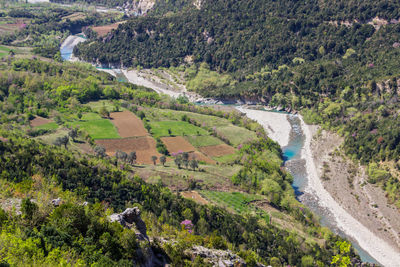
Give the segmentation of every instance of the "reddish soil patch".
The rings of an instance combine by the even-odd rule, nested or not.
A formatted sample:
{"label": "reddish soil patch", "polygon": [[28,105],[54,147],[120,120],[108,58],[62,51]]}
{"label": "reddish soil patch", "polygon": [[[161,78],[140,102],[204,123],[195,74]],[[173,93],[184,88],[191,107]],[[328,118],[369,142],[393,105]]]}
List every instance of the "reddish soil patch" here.
{"label": "reddish soil patch", "polygon": [[208,157],[202,153],[198,151],[193,152],[189,153],[189,158],[192,159],[193,159],[193,156],[196,160],[210,164],[217,164],[215,163],[217,162],[212,159]]}
{"label": "reddish soil patch", "polygon": [[199,148],[199,150],[209,157],[217,157],[226,155],[233,154],[236,152],[235,148],[225,144],[221,144],[219,145],[211,146],[207,146]]}
{"label": "reddish soil patch", "polygon": [[119,24],[126,23],[124,22],[119,22],[117,23],[112,24],[108,25],[95,27],[92,27],[92,30],[96,32],[98,35],[98,37],[103,37],[105,36],[112,31],[112,30],[117,29]]}
{"label": "reddish soil patch", "polygon": [[48,123],[53,122],[52,120],[48,119],[38,116],[36,117],[32,120],[30,121],[30,125],[33,127],[40,126]]}
{"label": "reddish soil patch", "polygon": [[137,137],[149,135],[147,131],[144,127],[142,121],[132,113],[128,111],[124,111],[122,112],[114,112],[110,114],[111,120],[118,130],[119,135],[123,138],[132,137]]}
{"label": "reddish soil patch", "polygon": [[[137,138],[112,139],[104,139],[96,140],[96,144],[103,146],[106,149],[106,153],[111,156],[114,156],[117,150],[120,150],[129,153],[136,150],[137,160],[137,164],[151,164],[153,163],[151,159],[152,156],[157,156],[158,158],[162,156],[156,149],[156,142],[153,138],[149,137],[141,137]],[[159,160],[156,161],[159,163]]]}
{"label": "reddish soil patch", "polygon": [[165,145],[170,153],[189,152],[193,152],[197,149],[186,140],[182,137],[180,136],[176,136],[178,137],[162,137],[161,139],[162,141]]}
{"label": "reddish soil patch", "polygon": [[208,204],[208,201],[201,196],[198,192],[194,191],[187,191],[185,192],[181,192],[181,195],[186,198],[191,199],[200,204],[204,204],[202,205]]}
{"label": "reddish soil patch", "polygon": [[75,145],[80,148],[83,152],[89,154],[93,154],[93,150],[91,146],[87,143],[76,143]]}

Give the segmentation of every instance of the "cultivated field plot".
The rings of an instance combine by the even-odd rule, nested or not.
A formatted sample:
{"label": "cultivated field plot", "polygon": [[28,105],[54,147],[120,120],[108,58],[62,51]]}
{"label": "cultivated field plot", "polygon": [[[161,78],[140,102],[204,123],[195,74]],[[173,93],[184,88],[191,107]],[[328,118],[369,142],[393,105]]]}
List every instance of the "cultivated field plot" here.
{"label": "cultivated field plot", "polygon": [[125,21],[121,22],[118,22],[113,24],[102,26],[92,27],[92,30],[98,34],[98,37],[103,37],[105,36],[113,30],[118,28],[118,25],[125,23]]}
{"label": "cultivated field plot", "polygon": [[218,157],[226,155],[234,154],[236,151],[234,148],[228,145],[224,144],[220,144],[220,145],[209,146],[201,147],[199,149],[201,152],[210,157]]}
{"label": "cultivated field plot", "polygon": [[[152,133],[154,137],[172,136],[195,135],[209,135],[209,133],[205,130],[199,127],[193,125],[187,122],[181,121],[158,121],[156,122],[151,122],[150,125],[152,129]],[[171,134],[169,134],[168,130],[171,130]]]}
{"label": "cultivated field plot", "polygon": [[24,29],[30,21],[29,19],[14,18],[8,17],[2,17],[4,18],[0,18],[0,35],[8,34]]}
{"label": "cultivated field plot", "polygon": [[251,131],[244,128],[233,125],[228,125],[230,126],[217,127],[217,133],[222,135],[226,137],[231,143],[232,145],[236,147],[240,144],[253,140],[257,139],[256,133]]}
{"label": "cultivated field plot", "polygon": [[[163,131],[158,133],[156,128],[153,127],[153,132],[157,132],[160,136],[168,136],[168,128],[172,129],[172,135],[184,135],[176,131],[174,133],[174,125],[166,125],[172,120],[180,119],[184,114],[190,119],[194,120],[201,125],[203,131],[207,131],[203,128],[215,129],[218,134],[228,139],[234,147],[249,140],[253,140],[257,138],[255,132],[249,130],[245,128],[233,125],[228,119],[217,117],[215,116],[199,114],[190,112],[170,110],[155,109],[151,112],[146,112],[146,117],[154,121],[160,121],[154,123],[164,127]],[[202,132],[199,134],[185,130],[184,132],[186,136],[201,135],[209,135]],[[187,123],[182,121],[175,121],[175,123]],[[150,126],[154,126],[152,122]],[[215,144],[207,144],[210,145],[217,145]],[[191,143],[195,146],[197,144]]]}
{"label": "cultivated field plot", "polygon": [[3,57],[9,55],[9,53],[11,49],[7,47],[3,46],[0,46],[0,57]]}
{"label": "cultivated field plot", "polygon": [[135,151],[137,155],[137,163],[142,164],[152,164],[151,157],[156,155],[158,158],[162,155],[157,151],[156,147],[156,143],[154,139],[150,137],[137,137],[139,138],[132,137],[134,138],[114,139],[106,139],[96,140],[96,144],[103,146],[106,150],[106,153],[111,156],[114,156],[117,150],[120,150],[129,153]]}
{"label": "cultivated field plot", "polygon": [[48,123],[35,127],[37,129],[52,130],[55,130],[59,128],[59,125],[55,122],[49,122],[51,123]]}
{"label": "cultivated field plot", "polygon": [[171,153],[188,152],[192,152],[196,151],[196,148],[193,146],[182,137],[180,136],[176,136],[178,137],[165,137],[161,138],[162,142],[164,143],[167,148],[167,150]]}
{"label": "cultivated field plot", "polygon": [[194,151],[196,152],[190,152],[189,155],[189,159],[195,159],[201,162],[204,162],[208,164],[216,164],[216,161],[208,157],[202,153],[198,151]]}
{"label": "cultivated field plot", "polygon": [[208,201],[201,196],[198,192],[194,191],[184,191],[186,192],[181,192],[181,195],[185,198],[190,199],[200,204],[206,205],[207,203],[208,205]]}
{"label": "cultivated field plot", "polygon": [[81,12],[77,12],[75,13],[74,13],[70,15],[64,17],[61,19],[65,22],[67,20],[74,21],[82,19],[83,19],[87,16],[83,13]]}
{"label": "cultivated field plot", "polygon": [[132,137],[137,137],[149,135],[147,131],[144,127],[142,121],[132,113],[128,111],[124,111],[122,112],[114,112],[110,114],[111,120],[112,118],[112,123],[115,125],[118,130],[119,135],[123,138]]}
{"label": "cultivated field plot", "polygon": [[93,139],[115,139],[120,137],[115,126],[111,122],[110,120],[101,118],[98,114],[92,113],[87,113],[83,115],[82,120],[76,121],[69,124],[74,127],[78,127],[83,130],[87,132]]}
{"label": "cultivated field plot", "polygon": [[[93,112],[99,112],[102,107],[104,107],[109,111],[110,111],[114,110],[115,106],[115,105],[112,101],[106,100],[100,100],[98,101],[92,101],[85,104],[85,106],[87,106],[91,108]],[[120,109],[124,110],[125,109],[121,107]]]}
{"label": "cultivated field plot", "polygon": [[219,139],[215,137],[211,136],[187,136],[184,138],[194,146],[197,147],[212,146],[222,144],[224,143]]}
{"label": "cultivated field plot", "polygon": [[36,116],[32,121],[31,119],[30,124],[32,127],[36,127],[51,123],[52,122],[53,122],[52,120],[38,116]]}
{"label": "cultivated field plot", "polygon": [[225,192],[209,191],[203,190],[205,191],[200,191],[200,194],[212,202],[219,206],[230,209],[239,214],[253,211],[257,208],[250,203],[257,200],[262,200],[263,198],[262,196],[251,194],[236,192]]}

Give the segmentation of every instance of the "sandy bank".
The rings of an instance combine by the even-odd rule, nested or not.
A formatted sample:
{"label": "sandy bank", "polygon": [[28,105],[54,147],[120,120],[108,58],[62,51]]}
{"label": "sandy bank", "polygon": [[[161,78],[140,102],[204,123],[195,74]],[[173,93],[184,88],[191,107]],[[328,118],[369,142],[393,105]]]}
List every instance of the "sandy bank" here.
{"label": "sandy bank", "polygon": [[166,94],[172,97],[176,98],[180,96],[182,92],[178,92],[171,90],[170,90],[164,85],[151,80],[136,70],[122,70],[123,74],[125,75],[129,82],[138,85],[147,87],[152,89],[159,93]]}
{"label": "sandy bank", "polygon": [[308,175],[308,183],[305,191],[318,197],[321,206],[323,206],[327,208],[334,214],[338,227],[349,236],[356,240],[359,245],[379,262],[385,266],[399,266],[400,262],[400,251],[394,246],[377,235],[357,220],[339,204],[333,198],[324,187],[319,177],[318,170],[315,164],[311,148],[312,138],[312,134],[311,127],[305,124],[301,117],[301,124],[305,137],[305,143],[302,152],[302,156],[306,161],[306,167]]}
{"label": "sandy bank", "polygon": [[71,35],[67,37],[61,45],[61,49],[66,49],[71,48],[71,49],[81,42],[83,42],[87,40],[79,36],[73,35]]}
{"label": "sandy bank", "polygon": [[246,114],[249,118],[254,120],[261,124],[267,132],[269,137],[273,140],[279,143],[280,146],[283,147],[288,145],[291,128],[291,126],[287,118],[288,114],[274,112],[270,112],[259,110],[255,110],[242,107],[237,107],[238,110]]}

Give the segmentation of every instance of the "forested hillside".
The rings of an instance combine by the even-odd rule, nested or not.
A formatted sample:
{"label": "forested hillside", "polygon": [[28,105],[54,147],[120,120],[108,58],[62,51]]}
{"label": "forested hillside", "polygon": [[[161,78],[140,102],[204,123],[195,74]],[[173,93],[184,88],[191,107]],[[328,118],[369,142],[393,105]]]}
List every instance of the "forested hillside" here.
{"label": "forested hillside", "polygon": [[[364,24],[376,16],[390,20],[399,17],[397,4],[390,4],[394,8],[381,7],[370,2],[360,6],[355,3],[345,5],[341,8],[326,9],[315,0],[315,3],[271,1],[206,1],[200,10],[194,9],[168,17],[156,17],[136,18],[123,25],[103,42],[93,43],[89,46],[81,45],[76,51],[77,55],[88,61],[129,67],[139,65],[146,67],[175,66],[184,62],[185,56],[192,56],[195,62],[207,62],[214,70],[245,73],[259,70],[266,65],[273,67],[283,64],[290,64],[295,57],[300,57],[306,60],[314,60],[324,57],[332,58],[344,55],[348,48],[361,48],[366,40],[374,33],[374,26]],[[332,25],[336,22],[340,24],[347,19],[355,25],[351,27]]]}
{"label": "forested hillside", "polygon": [[[257,263],[302,265],[315,263],[321,266],[329,264],[335,255],[339,261],[360,261],[348,244],[328,230],[321,227],[310,211],[302,207],[294,198],[293,191],[290,187],[290,177],[280,166],[280,148],[260,131],[260,139],[243,145],[239,150],[244,162],[242,170],[232,180],[250,192],[257,190],[267,196],[271,203],[284,214],[289,214],[307,229],[310,240],[294,230],[281,229],[272,223],[266,213],[234,214],[212,205],[200,205],[173,193],[160,183],[153,185],[147,184],[134,173],[141,168],[100,153],[79,153],[75,146],[92,139],[80,130],[78,135],[67,134],[74,140],[60,147],[36,138],[54,133],[53,124],[67,127],[79,113],[93,112],[87,104],[90,101],[107,100],[120,108],[128,103],[140,114],[140,110],[151,111],[152,107],[181,109],[224,117],[224,113],[213,111],[207,108],[197,108],[189,104],[179,104],[173,99],[169,104],[161,101],[159,95],[131,85],[120,83],[106,73],[99,73],[92,67],[85,64],[56,63],[24,59],[2,64],[1,80],[0,169],[0,182],[2,189],[0,199],[1,259],[4,264],[18,265],[27,262],[39,265],[56,265],[68,262],[76,265],[123,266],[142,263],[149,259],[149,251],[175,266],[208,266],[203,257],[192,259],[186,250],[196,246],[222,250],[230,249],[245,260],[248,265],[253,266]],[[109,215],[133,206],[140,207],[143,219],[147,225],[147,233],[153,241],[146,243],[131,230],[109,221]],[[49,128],[34,127],[30,125],[32,117],[54,119]],[[254,123],[246,124],[241,117],[232,116],[232,120],[253,130]],[[192,227],[189,231],[182,228],[182,223],[189,219]],[[268,153],[268,161],[263,160],[261,153]],[[258,187],[269,180],[269,186]],[[17,204],[17,208],[11,208],[12,203]],[[92,106],[99,102],[90,102]]]}
{"label": "forested hillside", "polygon": [[399,168],[398,158],[400,137],[399,132],[398,104],[400,68],[400,44],[399,3],[384,1],[311,1],[205,1],[200,10],[194,9],[166,17],[151,16],[133,19],[120,27],[104,39],[80,44],[76,49],[76,54],[84,60],[101,64],[128,67],[142,66],[147,68],[166,67],[183,72],[187,80],[187,87],[205,96],[224,99],[242,99],[302,111],[308,121],[321,124],[345,136],[344,149],[350,157],[366,165],[371,164],[371,182],[380,184],[388,191],[390,199],[400,206],[398,190],[400,186],[390,170],[374,171],[375,162],[394,161],[394,171]]}

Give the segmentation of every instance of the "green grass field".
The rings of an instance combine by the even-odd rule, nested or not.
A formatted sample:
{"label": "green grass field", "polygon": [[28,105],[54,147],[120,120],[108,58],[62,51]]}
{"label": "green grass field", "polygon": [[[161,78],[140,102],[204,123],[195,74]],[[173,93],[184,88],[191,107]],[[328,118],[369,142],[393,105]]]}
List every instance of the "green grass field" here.
{"label": "green grass field", "polygon": [[223,142],[219,139],[212,136],[186,136],[185,139],[194,146],[197,147],[210,146],[222,144]]}
{"label": "green grass field", "polygon": [[75,121],[69,124],[74,127],[78,127],[83,130],[87,132],[93,139],[116,139],[120,138],[120,137],[116,128],[112,123],[112,122],[106,119],[101,118],[98,114],[94,113],[84,113],[81,120]]}
{"label": "green grass field", "polygon": [[59,125],[58,124],[54,122],[52,122],[38,126],[35,127],[35,129],[41,129],[50,130],[54,130],[58,129]]}
{"label": "green grass field", "polygon": [[[86,103],[85,105],[90,107],[94,112],[99,112],[100,109],[104,106],[109,112],[113,112],[115,110],[115,106],[113,102],[108,100],[100,100],[98,101],[94,101]],[[119,108],[120,111],[125,110],[124,108],[120,107]]]}
{"label": "green grass field", "polygon": [[9,48],[4,46],[0,46],[0,57],[3,57],[8,55],[10,50]]}
{"label": "green grass field", "polygon": [[82,121],[87,121],[100,120],[103,118],[97,113],[86,113],[82,114],[81,122]]}
{"label": "green grass field", "polygon": [[228,208],[239,214],[243,213],[247,213],[255,210],[255,207],[248,203],[255,200],[259,200],[263,199],[262,196],[243,193],[237,192],[226,192],[210,191],[204,190],[199,193],[212,202],[220,206]]}
{"label": "green grass field", "polygon": [[214,160],[219,162],[220,163],[231,163],[235,161],[235,160],[238,156],[238,154],[229,154],[231,155],[226,155],[218,157],[213,157]]}
{"label": "green grass field", "polygon": [[[149,109],[145,111],[147,118],[151,121],[162,121],[180,120],[183,115],[186,115],[188,118],[193,119],[201,125],[201,127],[205,127],[211,129],[215,127],[218,133],[222,134],[224,136],[235,146],[236,146],[247,141],[256,139],[256,133],[245,128],[233,125],[229,120],[219,117],[200,114],[190,112],[170,110],[154,109]],[[196,133],[194,134],[186,133],[186,135],[196,135]],[[205,145],[199,145],[202,146],[207,146]],[[196,146],[195,144],[192,145]]]}
{"label": "green grass field", "polygon": [[180,136],[189,135],[187,136],[194,135],[209,135],[209,133],[205,130],[201,128],[195,126],[183,121],[159,121],[157,122],[150,122],[150,125],[152,129],[152,134],[154,137],[158,137],[169,136],[168,129],[172,131],[171,135]]}
{"label": "green grass field", "polygon": [[229,126],[217,127],[216,129],[218,133],[224,136],[230,141],[233,146],[237,146],[250,140],[253,140],[257,138],[255,132],[253,132],[244,128],[233,125],[227,125]]}

